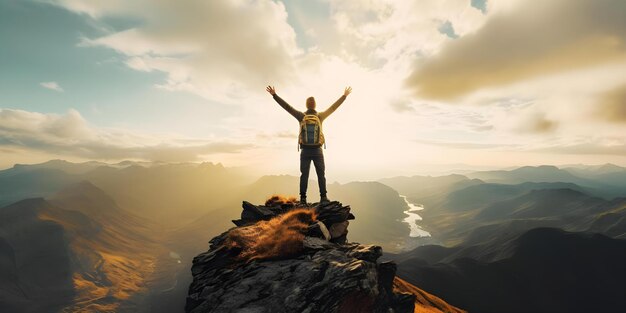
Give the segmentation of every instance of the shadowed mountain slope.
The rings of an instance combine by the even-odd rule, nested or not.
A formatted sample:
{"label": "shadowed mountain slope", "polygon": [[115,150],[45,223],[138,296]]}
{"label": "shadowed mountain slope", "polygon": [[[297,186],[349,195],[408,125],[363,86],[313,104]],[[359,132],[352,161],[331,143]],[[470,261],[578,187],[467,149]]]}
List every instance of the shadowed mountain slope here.
{"label": "shadowed mountain slope", "polygon": [[0,235],[4,266],[15,265],[14,278],[10,295],[4,303],[10,308],[16,303],[19,310],[12,312],[49,312],[59,308],[71,311],[137,311],[132,307],[141,301],[140,295],[145,293],[158,256],[166,251],[152,239],[154,235],[149,223],[119,208],[111,198],[89,183],[84,182],[69,187],[53,197],[49,202],[41,198],[24,200],[0,209]]}
{"label": "shadowed mountain slope", "polygon": [[526,194],[515,198],[494,203],[482,209],[476,217],[477,219],[488,220],[507,218],[521,219],[528,218],[540,218],[558,216],[568,214],[579,214],[588,209],[599,205],[605,201],[599,198],[591,197],[578,191],[570,189],[556,189],[548,190],[544,189],[542,190],[533,190]]}
{"label": "shadowed mountain slope", "polygon": [[[398,276],[443,298],[451,304],[468,309],[471,312],[623,312],[626,308],[624,297],[626,293],[626,282],[623,278],[626,273],[626,241],[595,234],[565,232],[557,229],[545,228],[538,228],[529,231],[505,243],[493,244],[494,248],[480,247],[484,251],[492,251],[496,248],[502,251],[501,256],[490,261],[479,261],[461,254],[445,260],[428,260],[419,256],[420,253],[411,252],[409,257],[401,255],[395,257],[398,261]],[[459,250],[448,250],[451,254]]]}
{"label": "shadowed mountain slope", "polygon": [[[8,274],[2,276],[0,287],[0,311],[7,312],[48,312],[62,308],[71,302],[76,293],[73,284],[74,263],[67,238],[66,227],[72,227],[78,232],[89,233],[89,225],[86,217],[81,214],[61,210],[51,205],[41,198],[24,200],[0,209],[0,272]],[[63,225],[56,220],[64,220]]]}

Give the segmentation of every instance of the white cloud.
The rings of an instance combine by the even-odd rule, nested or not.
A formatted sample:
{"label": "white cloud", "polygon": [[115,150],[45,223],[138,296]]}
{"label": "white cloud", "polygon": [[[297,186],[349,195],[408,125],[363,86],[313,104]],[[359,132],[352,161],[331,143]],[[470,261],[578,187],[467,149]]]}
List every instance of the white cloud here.
{"label": "white cloud", "polygon": [[107,17],[125,17],[138,21],[135,27],[94,38],[84,38],[80,46],[96,46],[114,49],[128,58],[126,62],[131,68],[143,71],[159,71],[167,74],[167,80],[158,86],[170,90],[181,90],[197,94],[206,98],[228,103],[238,101],[255,88],[270,82],[287,82],[295,78],[294,58],[301,53],[295,42],[295,32],[287,22],[287,13],[282,3],[268,0],[208,1],[146,0],[129,1],[90,1],[61,0],[53,2],[75,12],[87,14],[92,18],[103,23]]}
{"label": "white cloud", "polygon": [[45,88],[59,92],[63,92],[65,90],[56,82],[52,81],[50,82],[44,82],[40,83],[41,86]]}
{"label": "white cloud", "polygon": [[[619,101],[621,86],[626,83],[623,73],[626,69],[626,64],[619,65],[609,64],[605,66],[566,72],[559,75],[551,75],[521,82],[502,88],[480,90],[460,101],[456,102],[480,109],[484,112],[492,112],[490,122],[499,131],[521,136],[543,130],[537,140],[548,140],[552,135],[573,138],[590,134],[613,136],[626,134],[626,124],[619,122],[620,118]],[[505,99],[519,99],[512,102]],[[518,133],[524,130],[524,134]]]}
{"label": "white cloud", "polygon": [[492,14],[483,26],[474,33],[447,43],[437,55],[417,64],[407,82],[421,98],[453,100],[484,88],[498,87],[547,75],[614,63],[624,63],[626,59],[626,20],[623,15],[626,10],[626,2],[607,0],[596,1],[578,0],[554,0],[550,1],[522,1]]}
{"label": "white cloud", "polygon": [[323,53],[338,56],[348,61],[356,62],[367,68],[378,68],[382,65],[394,67],[396,71],[400,71],[398,77],[419,56],[427,56],[437,52],[441,45],[451,39],[439,31],[440,26],[447,22],[454,27],[457,34],[462,35],[472,31],[481,25],[485,19],[484,14],[471,6],[468,0],[433,0],[411,1],[375,0],[343,1],[339,0],[329,0],[330,16],[321,18],[307,16],[306,12],[295,12],[300,24],[312,33],[321,34],[314,37],[316,48]]}
{"label": "white cloud", "polygon": [[228,153],[238,153],[251,147],[251,145],[219,140],[202,140],[177,136],[158,134],[141,134],[121,129],[112,129],[98,128],[91,125],[84,119],[78,111],[72,109],[63,115],[41,113],[9,109],[0,109],[0,147],[7,149],[19,149],[71,157],[105,160],[140,159],[145,160],[174,162],[191,161],[197,161],[208,155]]}
{"label": "white cloud", "polygon": [[[336,56],[369,69],[376,69],[383,65],[399,71],[398,78],[408,75],[408,68],[417,54],[430,55],[450,38],[438,30],[444,23],[452,24],[457,34],[462,35],[476,29],[485,19],[485,15],[465,0],[392,1],[388,0],[329,1],[330,15],[311,17],[304,10],[306,6],[293,5],[294,11],[290,13],[305,30],[298,35],[287,21],[287,12],[282,2],[265,0],[211,1],[138,0],[130,2],[117,0],[90,2],[75,0],[48,0],[73,11],[85,14],[102,23],[109,17],[126,17],[138,22],[134,27],[95,38],[84,38],[81,45],[107,47],[127,56],[126,64],[135,70],[166,72],[167,80],[157,86],[169,90],[187,91],[224,103],[238,103],[251,94],[255,94],[258,87],[268,83],[287,85],[306,83],[313,73],[306,68],[301,68],[301,64],[315,62],[317,55]],[[296,45],[296,36],[308,36],[314,39],[315,45],[306,51]]]}

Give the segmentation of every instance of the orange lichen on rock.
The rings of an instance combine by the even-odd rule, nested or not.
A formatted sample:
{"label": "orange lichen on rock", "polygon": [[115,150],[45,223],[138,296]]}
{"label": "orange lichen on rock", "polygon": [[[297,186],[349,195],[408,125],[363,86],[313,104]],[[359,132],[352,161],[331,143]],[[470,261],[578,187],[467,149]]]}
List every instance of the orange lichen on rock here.
{"label": "orange lichen on rock", "polygon": [[414,313],[467,313],[467,311],[460,309],[449,304],[437,297],[428,293],[409,283],[395,276],[393,283],[394,292],[408,292],[413,294],[417,297],[415,303]]}
{"label": "orange lichen on rock", "polygon": [[292,196],[287,196],[274,194],[269,198],[265,201],[265,206],[272,206],[290,203],[296,204],[298,202],[297,201],[296,197]]}
{"label": "orange lichen on rock", "polygon": [[306,209],[295,209],[278,216],[268,221],[261,221],[249,226],[241,227],[231,230],[228,234],[225,244],[232,248],[237,247],[242,249],[239,257],[250,260],[257,259],[276,259],[287,258],[291,256],[299,254],[303,248],[304,233],[312,222],[316,221],[316,214],[314,210]]}

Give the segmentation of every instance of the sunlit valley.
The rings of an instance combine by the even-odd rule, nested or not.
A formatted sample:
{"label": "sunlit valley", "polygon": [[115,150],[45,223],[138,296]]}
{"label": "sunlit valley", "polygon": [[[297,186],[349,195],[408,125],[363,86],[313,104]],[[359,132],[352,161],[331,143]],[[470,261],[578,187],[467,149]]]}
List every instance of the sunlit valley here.
{"label": "sunlit valley", "polygon": [[[243,200],[260,203],[276,192],[297,195],[297,176],[263,176],[250,183],[243,183],[238,172],[218,164],[136,164],[72,163],[54,159],[40,165],[18,165],[0,172],[1,215],[2,272],[9,274],[2,285],[3,307],[26,312],[59,308],[74,311],[182,312],[190,278],[189,265],[193,257],[207,249],[207,240],[233,226],[231,221],[239,218],[239,208]],[[350,226],[348,238],[352,241],[382,245],[387,257],[398,261],[400,277],[460,307],[481,307],[472,302],[486,299],[463,297],[463,284],[477,283],[447,276],[446,271],[460,272],[464,275],[485,275],[499,262],[516,262],[525,252],[532,262],[542,262],[541,257],[550,257],[555,262],[581,262],[580,266],[593,266],[596,258],[571,260],[569,252],[559,252],[563,245],[576,245],[576,255],[597,254],[616,259],[616,263],[587,281],[594,287],[601,283],[617,293],[624,288],[618,274],[624,270],[623,257],[626,232],[626,197],[618,196],[626,194],[626,168],[607,164],[602,166],[552,167],[524,167],[512,170],[475,172],[462,175],[394,177],[373,181],[329,184],[329,193],[351,206],[356,219]],[[422,217],[411,225],[405,221],[411,203],[425,208],[416,212]],[[552,237],[552,256],[543,256],[541,231]],[[479,274],[474,267],[462,264],[471,261],[486,268]],[[596,300],[605,290],[589,290],[589,297]],[[411,235],[411,226],[416,226],[425,232]],[[601,250],[597,245],[609,245],[615,250]],[[458,283],[457,289],[449,287]]]}

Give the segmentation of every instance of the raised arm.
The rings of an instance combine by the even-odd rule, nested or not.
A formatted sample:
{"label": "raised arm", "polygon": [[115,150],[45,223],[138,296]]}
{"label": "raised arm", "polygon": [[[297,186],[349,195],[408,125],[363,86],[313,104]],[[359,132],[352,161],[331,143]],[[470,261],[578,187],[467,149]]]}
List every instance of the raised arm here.
{"label": "raised arm", "polygon": [[266,90],[270,93],[275,101],[284,109],[293,116],[300,121],[303,117],[303,113],[299,111],[298,111],[291,106],[284,100],[277,95],[274,87],[272,86],[267,86]]}
{"label": "raised arm", "polygon": [[321,120],[325,119],[335,111],[345,100],[350,93],[351,93],[352,89],[351,87],[346,87],[342,96],[326,110],[322,112],[321,111],[318,115]]}

